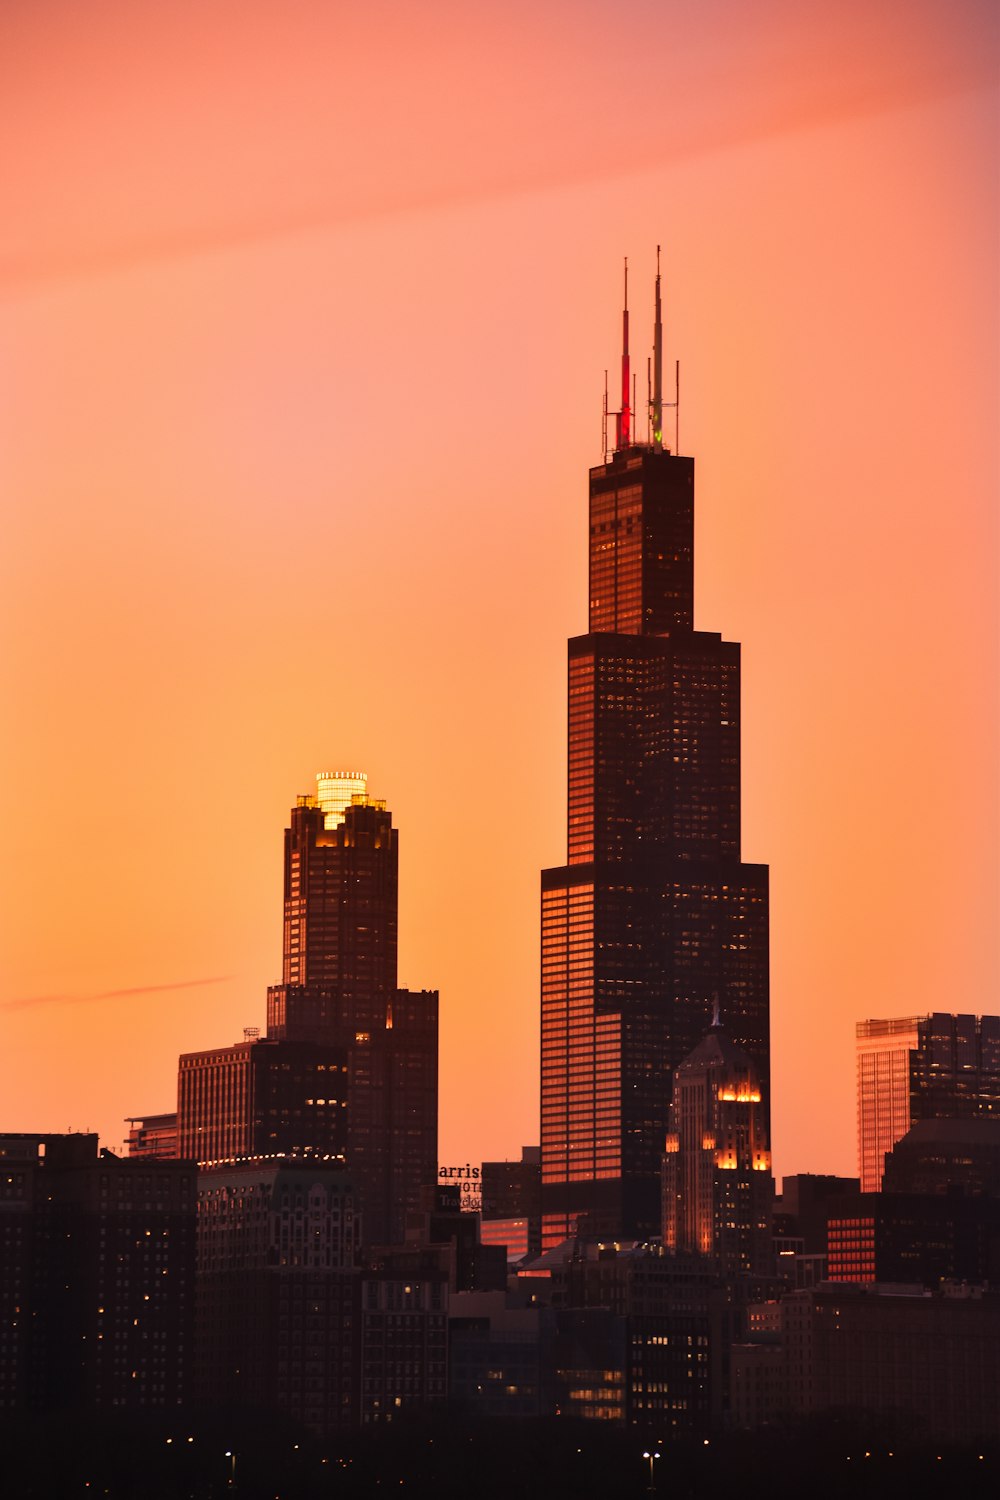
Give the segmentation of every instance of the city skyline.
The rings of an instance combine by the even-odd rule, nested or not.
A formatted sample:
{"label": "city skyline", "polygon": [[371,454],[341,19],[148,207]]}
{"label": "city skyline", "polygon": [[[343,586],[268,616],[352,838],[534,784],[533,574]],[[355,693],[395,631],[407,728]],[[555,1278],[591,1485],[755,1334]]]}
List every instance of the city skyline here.
{"label": "city skyline", "polygon": [[303,7],[300,31],[281,32],[270,4],[248,5],[236,39],[215,10],[92,7],[87,32],[66,18],[51,32],[28,9],[0,20],[8,135],[20,148],[2,172],[11,210],[0,244],[0,317],[8,352],[0,398],[0,473],[10,508],[4,579],[4,967],[0,1009],[0,1081],[11,1131],[96,1127],[116,1147],[128,1116],[171,1110],[177,1053],[229,1045],[259,1019],[280,958],[280,840],[289,801],[323,764],[363,764],[400,828],[400,984],[441,987],[441,1161],[499,1159],[537,1138],[538,872],[563,857],[566,640],[585,629],[585,469],[599,462],[602,374],[616,357],[620,256],[635,269],[634,342],[642,387],[656,243],[663,243],[667,366],[681,358],[680,452],[698,461],[698,618],[743,645],[743,857],[772,867],[772,1139],[776,1172],[855,1170],[854,1023],[867,1016],[996,1011],[996,476],[997,17],[989,4],[795,7],[774,1],[767,26],[722,3],[667,21],[637,2],[620,35],[555,3],[518,17],[535,47],[490,13],[439,7],[423,35],[401,10],[391,56],[357,17],[334,38],[322,7]]}

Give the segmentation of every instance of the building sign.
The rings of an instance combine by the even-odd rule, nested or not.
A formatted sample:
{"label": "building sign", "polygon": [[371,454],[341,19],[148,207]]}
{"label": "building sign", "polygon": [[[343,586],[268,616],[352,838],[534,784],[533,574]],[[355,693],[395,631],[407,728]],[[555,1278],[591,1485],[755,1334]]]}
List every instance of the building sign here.
{"label": "building sign", "polygon": [[468,1163],[460,1166],[440,1166],[438,1172],[438,1181],[440,1185],[457,1186],[460,1190],[460,1204],[462,1211],[477,1212],[481,1211],[481,1168]]}

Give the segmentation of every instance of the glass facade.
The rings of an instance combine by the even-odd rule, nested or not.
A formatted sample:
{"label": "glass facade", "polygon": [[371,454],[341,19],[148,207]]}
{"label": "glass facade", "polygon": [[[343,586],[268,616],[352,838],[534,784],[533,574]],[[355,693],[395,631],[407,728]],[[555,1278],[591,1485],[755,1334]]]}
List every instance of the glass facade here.
{"label": "glass facade", "polygon": [[740,647],[710,633],[692,632],[682,641],[656,637],[586,636],[569,642],[568,789],[568,864],[633,858],[638,851],[656,849],[682,860],[738,859],[740,843]]}
{"label": "glass facade", "polygon": [[594,885],[585,883],[543,893],[542,1020],[542,1091],[543,1104],[542,1183],[618,1177],[621,1167],[621,1016],[614,1012],[598,1013],[595,1007],[594,962]]}
{"label": "glass facade", "polygon": [[881,1186],[885,1153],[906,1133],[910,1126],[909,1059],[911,1049],[916,1045],[918,1017],[873,1020],[856,1023],[857,1059],[859,1176],[863,1192],[877,1191]]}
{"label": "glass facade", "polygon": [[934,1013],[927,1015],[862,1021],[856,1024],[859,1176],[863,1193],[881,1189],[886,1155],[916,1121],[955,1118],[1000,1118],[1000,1016]]}
{"label": "glass facade", "polygon": [[740,647],[693,627],[694,461],[650,448],[628,447],[590,473],[590,633],[569,642],[567,864],[542,876],[542,1054],[541,1121],[543,1243],[548,1247],[579,1228],[607,1236],[640,1237],[659,1233],[661,1164],[674,1069],[703,1036],[718,1003],[732,1039],[748,1051],[768,1091],[768,883],[766,867],[740,862]]}
{"label": "glass facade", "polygon": [[625,635],[662,634],[691,631],[693,621],[694,460],[635,446],[615,455],[611,462],[593,469],[590,476],[590,633],[606,632]]}
{"label": "glass facade", "polygon": [[283,985],[293,987],[329,987],[337,994],[345,1020],[361,1027],[382,1024],[395,988],[397,957],[398,859],[397,833],[383,802],[355,801],[344,810],[342,822],[329,829],[323,809],[307,800],[292,809],[290,825],[285,834],[284,893]]}

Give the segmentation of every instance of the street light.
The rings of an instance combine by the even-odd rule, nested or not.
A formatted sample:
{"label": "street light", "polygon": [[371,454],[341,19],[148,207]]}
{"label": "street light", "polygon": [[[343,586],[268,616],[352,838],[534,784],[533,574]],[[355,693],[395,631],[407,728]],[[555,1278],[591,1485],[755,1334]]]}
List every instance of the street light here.
{"label": "street light", "polygon": [[644,1451],[643,1458],[649,1462],[649,1480],[648,1489],[649,1493],[653,1493],[654,1489],[654,1464],[661,1456],[659,1451]]}
{"label": "street light", "polygon": [[230,1475],[227,1487],[232,1490],[236,1487],[236,1453],[230,1450],[226,1450],[224,1457],[230,1460]]}

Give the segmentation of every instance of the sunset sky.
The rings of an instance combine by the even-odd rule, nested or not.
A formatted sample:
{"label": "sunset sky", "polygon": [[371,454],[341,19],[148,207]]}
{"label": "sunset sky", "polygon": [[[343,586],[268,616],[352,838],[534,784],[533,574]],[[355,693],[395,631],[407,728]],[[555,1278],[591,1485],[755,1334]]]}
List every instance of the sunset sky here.
{"label": "sunset sky", "polygon": [[681,359],[681,451],[696,456],[696,625],[743,642],[744,858],[771,864],[773,1137],[776,1172],[856,1170],[853,1039],[859,1017],[1000,1009],[997,611],[1000,370],[1000,8],[991,0],[518,0],[367,0],[7,0],[0,10],[0,408],[3,908],[0,1014],[0,1130],[92,1128],[118,1147],[125,1117],[174,1108],[178,1052],[232,1043],[264,1019],[266,985],[281,978],[281,838],[291,804],[322,768],[363,767],[400,827],[400,983],[441,990],[441,1160],[472,1163],[537,1141],[539,869],[565,860],[565,639],[586,629],[586,469],[599,461],[604,370],[618,358],[622,256],[631,263],[633,350],[644,381],[657,243],[663,246],[667,364]]}

